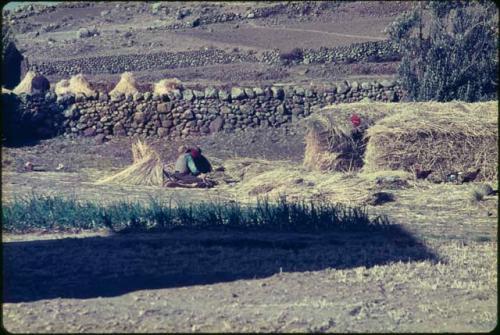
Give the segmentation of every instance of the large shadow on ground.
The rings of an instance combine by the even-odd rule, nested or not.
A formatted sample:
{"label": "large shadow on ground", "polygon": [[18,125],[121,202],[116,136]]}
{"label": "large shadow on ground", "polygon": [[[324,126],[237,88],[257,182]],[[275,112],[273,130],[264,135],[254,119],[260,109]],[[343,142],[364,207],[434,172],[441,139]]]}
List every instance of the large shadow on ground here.
{"label": "large shadow on ground", "polygon": [[280,272],[297,272],[322,270],[327,268],[344,269],[362,266],[369,267],[401,261],[437,260],[437,256],[412,235],[398,225],[391,225],[379,231],[356,233],[299,234],[289,233],[206,231],[193,230],[151,234],[117,234],[106,237],[70,238],[51,240],[3,243],[3,288],[4,302],[28,302],[42,299],[111,297],[137,290],[166,288],[217,283],[243,279],[251,279],[267,277]]}

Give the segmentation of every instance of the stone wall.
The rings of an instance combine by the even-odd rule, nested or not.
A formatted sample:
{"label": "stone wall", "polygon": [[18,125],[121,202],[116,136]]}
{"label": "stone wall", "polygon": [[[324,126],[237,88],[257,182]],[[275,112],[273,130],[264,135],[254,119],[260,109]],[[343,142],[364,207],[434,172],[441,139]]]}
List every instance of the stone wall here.
{"label": "stone wall", "polygon": [[376,101],[399,101],[403,92],[397,82],[385,80],[380,82],[344,82],[322,89],[307,87],[264,87],[220,89],[211,87],[200,90],[186,89],[182,91],[176,90],[166,96],[158,97],[149,92],[126,96],[111,97],[106,93],[101,92],[94,98],[67,95],[56,98],[52,92],[43,97],[30,96],[20,95],[21,109],[27,115],[32,115],[32,120],[23,119],[40,137],[48,137],[58,134],[65,134],[69,136],[99,136],[103,139],[115,136],[131,136],[135,135],[165,137],[183,137],[189,135],[202,135],[220,131],[232,132],[236,129],[260,127],[285,127],[291,123],[309,115],[316,109],[330,104],[354,102],[366,98]]}
{"label": "stone wall", "polygon": [[[45,75],[61,75],[68,76],[80,73],[94,74],[105,73],[117,74],[127,71],[139,71],[168,69],[219,64],[240,63],[244,62],[249,63],[262,62],[268,64],[283,64],[280,50],[266,51],[259,57],[253,54],[241,52],[228,53],[219,49],[176,52],[160,52],[145,54],[137,54],[87,57],[47,62],[32,62],[29,68]],[[396,46],[388,41],[357,43],[347,46],[330,48],[310,49],[301,50],[302,56],[289,62],[295,64],[358,62],[363,61],[374,62],[388,60],[400,60],[400,55]]]}
{"label": "stone wall", "polygon": [[110,73],[115,74],[127,71],[143,71],[148,70],[198,66],[217,64],[223,64],[241,62],[254,62],[258,61],[254,55],[242,53],[227,53],[221,50],[215,49],[210,50],[188,51],[175,53],[169,52],[164,52],[136,55],[137,54],[109,56],[79,58],[61,61],[45,62],[38,63],[34,62],[29,65],[31,69],[45,75],[52,75],[56,74],[68,76],[80,73],[92,74],[105,73]]}

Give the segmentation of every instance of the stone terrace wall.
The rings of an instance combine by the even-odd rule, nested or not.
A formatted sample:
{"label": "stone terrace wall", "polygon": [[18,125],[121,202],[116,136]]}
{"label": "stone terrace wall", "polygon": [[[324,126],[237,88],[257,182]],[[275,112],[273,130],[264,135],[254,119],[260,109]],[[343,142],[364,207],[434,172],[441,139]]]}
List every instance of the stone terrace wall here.
{"label": "stone terrace wall", "polygon": [[[56,74],[68,76],[83,73],[93,74],[104,73],[118,74],[127,71],[142,71],[154,69],[164,69],[247,62],[251,63],[260,62],[271,64],[282,64],[279,50],[265,52],[258,59],[254,54],[244,53],[230,53],[217,49],[206,50],[175,52],[159,52],[155,53],[89,57],[47,62],[31,62],[30,68],[45,75],[52,75]],[[292,63],[297,64],[350,62],[392,60],[400,60],[399,52],[395,45],[386,41],[372,42],[358,43],[347,46],[330,48],[310,49],[303,50],[303,57],[293,60]]]}
{"label": "stone terrace wall", "polygon": [[30,129],[34,129],[37,136],[48,137],[58,134],[65,134],[69,136],[98,136],[102,139],[118,136],[130,136],[183,137],[189,135],[202,135],[221,131],[232,132],[236,129],[260,127],[285,127],[291,123],[311,114],[316,108],[335,103],[354,102],[366,98],[378,101],[399,101],[403,93],[397,82],[384,80],[380,82],[343,83],[324,89],[297,87],[260,87],[248,88],[234,87],[229,90],[208,87],[203,90],[176,90],[167,96],[156,97],[149,92],[128,96],[111,97],[107,94],[100,92],[96,97],[90,98],[80,96],[76,97],[69,95],[57,97],[51,92],[44,97],[20,95],[21,109],[34,118],[22,121],[30,123]]}
{"label": "stone terrace wall", "polygon": [[214,49],[212,50],[188,51],[175,53],[169,52],[162,52],[137,55],[133,54],[129,55],[123,55],[79,58],[61,61],[45,62],[38,63],[34,62],[30,65],[31,69],[45,75],[59,74],[68,76],[80,73],[94,74],[101,73],[109,73],[113,74],[122,73],[126,71],[141,71],[155,69],[162,69],[210,65],[215,64],[222,64],[242,62],[258,62],[257,58],[253,55],[238,53],[227,53],[221,50]]}

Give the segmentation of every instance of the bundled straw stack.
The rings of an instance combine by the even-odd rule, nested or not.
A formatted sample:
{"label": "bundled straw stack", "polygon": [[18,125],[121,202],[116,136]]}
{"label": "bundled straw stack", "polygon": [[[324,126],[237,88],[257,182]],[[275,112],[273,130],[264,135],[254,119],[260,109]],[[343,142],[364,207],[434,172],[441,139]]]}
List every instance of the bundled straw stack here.
{"label": "bundled straw stack", "polygon": [[182,88],[182,84],[180,80],[176,78],[167,78],[169,79],[165,79],[161,80],[153,85],[153,94],[157,96],[160,96],[167,95],[174,90],[178,90],[178,89]]}
{"label": "bundled straw stack", "polygon": [[[314,114],[306,120],[307,133],[305,138],[306,146],[304,161],[304,166],[309,169],[323,171],[346,171],[357,170],[362,166],[366,140],[363,135],[367,128],[383,117],[391,113],[397,108],[395,104],[383,103],[351,103],[326,107]],[[354,114],[358,115],[361,119],[361,123],[358,127],[354,127],[349,118]]]}
{"label": "bundled straw stack", "polygon": [[48,79],[43,76],[32,71],[28,71],[22,81],[14,88],[12,92],[17,95],[22,94],[44,93],[44,92],[49,90],[50,86]]}
{"label": "bundled straw stack", "polygon": [[444,175],[453,171],[470,171],[481,168],[478,180],[483,179],[493,180],[497,178],[498,160],[498,101],[476,103],[462,103],[458,102],[442,103],[433,102],[400,104],[402,112],[387,117],[369,129],[366,134],[369,138],[364,161],[364,170],[369,171],[395,169],[413,171],[418,163],[422,168],[434,170],[433,174]]}
{"label": "bundled straw stack", "polygon": [[86,78],[82,74],[78,74],[78,75],[71,77],[69,81],[64,79],[57,83],[55,87],[55,92],[58,96],[66,94],[84,95],[88,97],[95,96],[96,92],[92,89],[90,84]]}
{"label": "bundled straw stack", "polygon": [[121,76],[120,80],[113,90],[108,93],[112,96],[115,96],[123,94],[124,95],[133,95],[139,92],[136,86],[136,81],[132,73],[130,72],[124,72]]}
{"label": "bundled straw stack", "polygon": [[133,164],[115,175],[98,180],[95,184],[127,184],[153,186],[162,186],[164,181],[163,172],[163,165],[160,156],[156,151],[146,144],[139,140],[132,145]]}

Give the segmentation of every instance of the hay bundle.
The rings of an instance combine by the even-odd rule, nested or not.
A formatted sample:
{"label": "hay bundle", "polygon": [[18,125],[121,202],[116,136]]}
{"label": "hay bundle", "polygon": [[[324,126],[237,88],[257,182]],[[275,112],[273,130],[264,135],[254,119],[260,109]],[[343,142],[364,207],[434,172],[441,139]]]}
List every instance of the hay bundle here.
{"label": "hay bundle", "polygon": [[457,102],[443,103],[430,102],[401,104],[402,111],[381,120],[367,131],[368,141],[364,164],[366,171],[397,169],[409,171],[414,171],[417,164],[423,168],[434,170],[434,175],[445,175],[453,171],[467,171],[481,168],[482,172],[479,177],[489,179],[496,179],[498,160],[498,109],[496,101],[479,103],[461,103]]}
{"label": "hay bundle", "polygon": [[91,86],[87,79],[82,75],[84,74],[79,74],[71,77],[69,81],[69,86],[70,92],[76,95],[77,94],[82,94],[86,96],[93,96],[97,93],[93,90],[92,90]]}
{"label": "hay bundle", "polygon": [[170,79],[165,79],[161,80],[153,85],[153,94],[157,96],[167,95],[174,90],[180,89],[182,88],[182,84],[180,80],[176,78],[168,78]]}
{"label": "hay bundle", "polygon": [[50,84],[47,78],[43,76],[32,71],[28,71],[22,81],[16,86],[12,92],[17,95],[25,93],[25,94],[42,93],[50,89]]}
{"label": "hay bundle", "polygon": [[112,176],[103,178],[97,181],[96,184],[107,184],[112,183],[137,185],[162,186],[164,181],[163,172],[163,165],[160,156],[156,151],[146,144],[139,140],[132,145],[133,164],[122,171]]}
{"label": "hay bundle", "polygon": [[[306,120],[307,133],[305,138],[306,146],[304,161],[304,166],[312,170],[329,171],[346,171],[357,170],[362,166],[364,153],[366,142],[363,135],[367,128],[386,115],[394,112],[395,104],[381,103],[352,103],[350,104],[341,104],[327,107],[316,113]],[[350,118],[353,114],[357,114],[362,120],[360,126],[354,127],[351,123]]]}
{"label": "hay bundle", "polygon": [[55,90],[56,95],[60,96],[71,93],[69,80],[65,79],[62,80],[56,83],[55,87],[54,91]]}
{"label": "hay bundle", "polygon": [[120,80],[113,90],[108,93],[112,96],[121,95],[121,94],[128,95],[133,95],[139,92],[136,86],[136,81],[132,73],[130,72],[124,72],[121,76]]}

